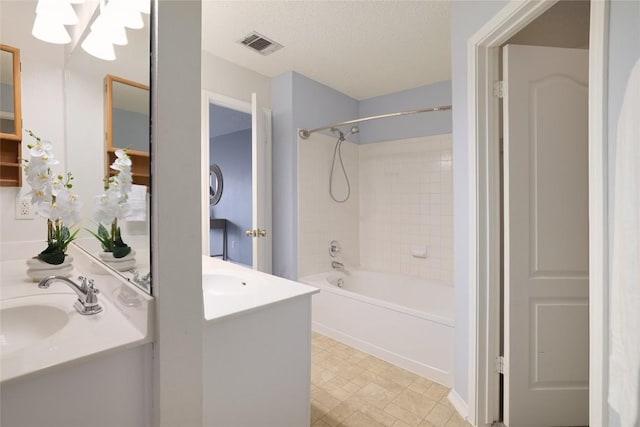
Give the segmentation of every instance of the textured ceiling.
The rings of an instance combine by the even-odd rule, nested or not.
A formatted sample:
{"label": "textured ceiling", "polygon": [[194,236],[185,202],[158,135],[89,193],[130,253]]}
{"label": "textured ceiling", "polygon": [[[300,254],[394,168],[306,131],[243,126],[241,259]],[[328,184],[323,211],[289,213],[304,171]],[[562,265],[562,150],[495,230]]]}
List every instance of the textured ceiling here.
{"label": "textured ceiling", "polygon": [[[317,0],[295,1],[225,1],[203,0],[203,50],[269,77],[293,70],[359,100],[450,79],[450,5],[448,1],[423,0],[419,1],[325,1]],[[263,56],[236,42],[254,30],[285,47],[269,56]]]}

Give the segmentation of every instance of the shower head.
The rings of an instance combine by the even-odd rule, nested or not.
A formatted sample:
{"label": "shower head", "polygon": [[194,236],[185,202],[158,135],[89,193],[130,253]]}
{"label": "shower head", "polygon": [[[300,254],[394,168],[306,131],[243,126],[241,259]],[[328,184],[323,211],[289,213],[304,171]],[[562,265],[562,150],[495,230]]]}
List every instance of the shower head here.
{"label": "shower head", "polygon": [[340,129],[333,127],[335,128],[331,128],[330,131],[335,133],[336,131],[339,135],[339,138],[337,139],[344,141],[345,139],[345,135]]}
{"label": "shower head", "polygon": [[355,134],[359,133],[359,127],[355,126],[353,126],[348,133],[349,134]]}

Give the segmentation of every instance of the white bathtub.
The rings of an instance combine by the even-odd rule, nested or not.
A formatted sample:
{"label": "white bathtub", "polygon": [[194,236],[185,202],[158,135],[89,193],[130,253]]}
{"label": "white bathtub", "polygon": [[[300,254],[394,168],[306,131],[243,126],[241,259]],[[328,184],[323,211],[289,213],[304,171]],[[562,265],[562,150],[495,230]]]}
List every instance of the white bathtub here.
{"label": "white bathtub", "polygon": [[[409,276],[365,271],[351,270],[346,274],[338,272],[322,273],[300,278],[300,281],[320,288],[321,292],[313,297],[313,329],[375,356],[447,386],[452,386],[454,315],[452,287]],[[342,287],[337,286],[340,278]]]}

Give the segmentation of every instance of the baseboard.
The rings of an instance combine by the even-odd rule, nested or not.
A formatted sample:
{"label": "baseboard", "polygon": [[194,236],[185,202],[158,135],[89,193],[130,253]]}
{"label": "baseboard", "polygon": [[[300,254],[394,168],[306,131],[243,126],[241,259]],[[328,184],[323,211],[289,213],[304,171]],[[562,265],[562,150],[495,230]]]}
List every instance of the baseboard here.
{"label": "baseboard", "polygon": [[436,382],[447,387],[452,387],[452,376],[450,372],[444,371],[432,366],[407,358],[363,340],[359,339],[313,320],[312,325],[312,329],[317,332],[330,337],[350,346],[379,358],[428,379]]}
{"label": "baseboard", "polygon": [[463,419],[468,420],[468,415],[469,409],[468,405],[458,394],[453,388],[447,396],[449,401]]}

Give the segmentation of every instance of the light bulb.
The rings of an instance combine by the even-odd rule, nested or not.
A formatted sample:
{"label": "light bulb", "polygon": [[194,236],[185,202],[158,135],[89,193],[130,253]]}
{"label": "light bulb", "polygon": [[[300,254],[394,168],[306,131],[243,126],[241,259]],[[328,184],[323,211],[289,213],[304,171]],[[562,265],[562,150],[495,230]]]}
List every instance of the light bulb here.
{"label": "light bulb", "polygon": [[91,31],[84,40],[81,45],[84,50],[91,55],[97,58],[104,60],[110,61],[115,60],[116,56],[114,51],[113,44],[103,39]]}
{"label": "light bulb", "polygon": [[96,36],[115,45],[125,45],[128,43],[126,31],[120,22],[116,20],[110,12],[110,10],[105,9],[98,17],[91,26],[92,33],[95,33]]}
{"label": "light bulb", "polygon": [[105,10],[107,9],[111,9],[110,13],[119,20],[120,23],[125,27],[133,29],[140,29],[144,27],[144,23],[139,9],[135,3],[129,0],[110,0],[106,6]]}
{"label": "light bulb", "polygon": [[71,41],[69,34],[64,25],[58,21],[44,14],[37,14],[34,23],[32,31],[33,36],[43,41],[56,44],[65,44]]}
{"label": "light bulb", "polygon": [[36,15],[44,15],[51,19],[56,20],[62,24],[67,25],[76,25],[79,21],[77,15],[68,0],[39,0],[36,9]]}

